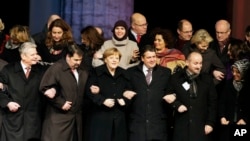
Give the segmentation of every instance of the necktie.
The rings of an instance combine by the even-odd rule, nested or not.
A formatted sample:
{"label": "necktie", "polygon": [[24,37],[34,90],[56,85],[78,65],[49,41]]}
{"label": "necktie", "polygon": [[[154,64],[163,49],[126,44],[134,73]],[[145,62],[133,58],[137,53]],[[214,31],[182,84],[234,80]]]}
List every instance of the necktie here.
{"label": "necktie", "polygon": [[148,86],[150,84],[152,77],[152,69],[148,69],[147,71],[148,71],[146,75],[146,79]]}
{"label": "necktie", "polygon": [[25,74],[26,78],[28,78],[30,73],[31,68],[30,67],[26,67],[28,68],[24,68],[26,69],[26,73]]}
{"label": "necktie", "polygon": [[139,43],[141,39],[141,35],[137,34],[137,42]]}

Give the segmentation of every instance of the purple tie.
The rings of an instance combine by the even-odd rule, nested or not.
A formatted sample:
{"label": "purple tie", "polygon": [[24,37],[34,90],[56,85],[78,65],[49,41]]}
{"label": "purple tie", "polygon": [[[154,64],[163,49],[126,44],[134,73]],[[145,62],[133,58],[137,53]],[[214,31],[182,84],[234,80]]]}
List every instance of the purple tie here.
{"label": "purple tie", "polygon": [[149,72],[146,74],[146,79],[148,86],[150,84],[152,77],[152,69],[148,69],[147,71]]}

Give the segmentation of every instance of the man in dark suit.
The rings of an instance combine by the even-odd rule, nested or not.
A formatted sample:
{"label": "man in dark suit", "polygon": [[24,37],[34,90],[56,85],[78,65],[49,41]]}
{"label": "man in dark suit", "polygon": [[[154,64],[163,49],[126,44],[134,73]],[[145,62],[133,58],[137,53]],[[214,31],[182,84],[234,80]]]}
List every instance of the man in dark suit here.
{"label": "man in dark suit", "polygon": [[[5,65],[1,72],[0,78],[0,82],[8,86],[0,92],[0,105],[3,110],[3,114],[2,129],[0,135],[0,141],[12,141],[16,140],[21,141],[26,141],[32,138],[40,139],[41,124],[42,102],[41,93],[39,93],[39,85],[44,71],[42,66],[36,65],[39,57],[37,53],[36,46],[34,43],[29,42],[25,42],[20,46],[19,50],[21,58],[21,61],[16,62]],[[27,67],[30,70],[26,70]],[[24,74],[30,74],[28,75]]]}
{"label": "man in dark suit", "polygon": [[170,82],[170,85],[168,91],[169,95],[165,96],[164,98],[167,102],[171,104],[175,111],[174,120],[174,126],[173,141],[206,141],[210,138],[210,134],[213,130],[216,120],[217,95],[216,92],[212,77],[207,74],[200,73],[202,66],[202,57],[200,53],[196,52],[191,52],[186,60],[186,68],[172,75]]}
{"label": "man in dark suit", "polygon": [[128,33],[128,38],[133,41],[137,42],[138,46],[140,50],[146,45],[149,44],[153,44],[153,39],[150,38],[149,34],[147,34],[148,24],[146,18],[143,14],[139,13],[133,13],[130,18],[130,27]]}
{"label": "man in dark suit", "polygon": [[[128,69],[131,79],[131,86],[133,91],[136,92],[136,95],[129,93],[124,93],[124,97],[131,99],[131,103],[129,106],[128,118],[129,126],[128,124],[129,132],[129,141],[151,141],[155,140],[160,141],[167,141],[167,123],[168,125],[167,117],[169,116],[167,111],[168,103],[163,100],[164,95],[165,96],[167,88],[171,74],[171,70],[165,67],[156,64],[156,52],[154,47],[150,45],[146,45],[143,49],[141,53],[141,57],[142,63],[134,67]],[[152,70],[152,75],[147,76],[148,70]]]}

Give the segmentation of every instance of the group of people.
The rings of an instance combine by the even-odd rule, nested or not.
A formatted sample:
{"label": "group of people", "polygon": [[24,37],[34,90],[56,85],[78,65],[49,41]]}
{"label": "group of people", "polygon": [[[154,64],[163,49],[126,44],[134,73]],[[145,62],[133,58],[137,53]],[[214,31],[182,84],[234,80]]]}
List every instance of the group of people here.
{"label": "group of people", "polygon": [[[101,28],[93,25],[86,26],[81,31],[81,44],[77,44],[74,40],[71,28],[59,15],[51,15],[41,32],[31,35],[27,26],[17,25],[12,28],[9,35],[1,32],[0,65],[0,140],[9,141],[30,141],[34,140],[49,141],[133,141],[199,141],[218,140],[228,141],[233,138],[232,130],[239,128],[247,128],[250,120],[249,88],[247,85],[249,80],[250,52],[250,26],[246,28],[246,39],[238,39],[231,37],[231,30],[230,23],[224,19],[216,21],[214,39],[206,29],[194,30],[191,22],[185,18],[179,21],[176,32],[178,36],[168,29],[158,27],[148,31],[148,24],[145,16],[140,13],[132,13],[129,26],[124,20],[117,20],[111,30],[113,34],[111,39],[105,39]],[[0,31],[4,30],[4,24],[0,19]]]}

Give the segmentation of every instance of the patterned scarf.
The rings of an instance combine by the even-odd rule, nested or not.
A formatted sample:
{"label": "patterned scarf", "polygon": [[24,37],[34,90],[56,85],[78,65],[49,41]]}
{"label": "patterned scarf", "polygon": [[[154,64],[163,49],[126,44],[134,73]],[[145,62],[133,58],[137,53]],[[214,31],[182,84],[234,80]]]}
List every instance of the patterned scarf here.
{"label": "patterned scarf", "polygon": [[243,83],[242,85],[242,81],[237,81],[233,80],[233,85],[237,92],[238,92],[242,89]]}

